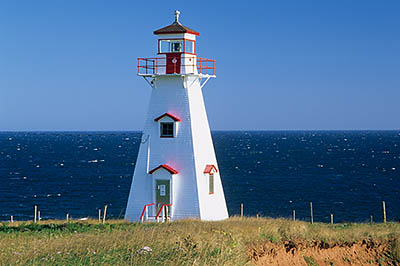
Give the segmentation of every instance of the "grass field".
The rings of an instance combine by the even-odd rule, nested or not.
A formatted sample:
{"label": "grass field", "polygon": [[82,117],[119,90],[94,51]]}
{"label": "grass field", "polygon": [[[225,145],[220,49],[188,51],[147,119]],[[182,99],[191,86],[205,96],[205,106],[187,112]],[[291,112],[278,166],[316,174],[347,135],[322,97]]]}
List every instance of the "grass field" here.
{"label": "grass field", "polygon": [[[400,223],[374,224],[354,224],[346,223],[333,225],[318,223],[311,224],[299,221],[294,222],[286,219],[252,218],[231,218],[225,221],[215,222],[203,222],[196,220],[185,220],[167,223],[128,223],[122,220],[110,220],[105,224],[98,224],[97,220],[81,221],[72,221],[68,223],[64,221],[42,221],[38,224],[17,222],[12,224],[7,222],[0,224],[0,265],[183,265],[251,265],[256,262],[252,252],[267,243],[282,245],[286,243],[302,243],[306,245],[317,242],[329,245],[369,240],[390,245],[385,255],[392,263],[400,263]],[[150,247],[152,252],[140,251],[145,246]]]}

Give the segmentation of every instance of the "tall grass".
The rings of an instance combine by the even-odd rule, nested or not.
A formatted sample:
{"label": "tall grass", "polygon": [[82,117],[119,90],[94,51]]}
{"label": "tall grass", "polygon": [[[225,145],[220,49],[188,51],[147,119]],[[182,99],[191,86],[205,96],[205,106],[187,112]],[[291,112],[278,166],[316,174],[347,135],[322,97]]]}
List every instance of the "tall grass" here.
{"label": "tall grass", "polygon": [[[253,247],[269,242],[280,244],[286,241],[300,241],[304,242],[323,241],[329,243],[333,242],[338,243],[359,241],[367,239],[377,241],[393,241],[393,256],[400,256],[400,224],[395,223],[381,224],[343,224],[331,225],[318,223],[310,224],[298,221],[294,222],[286,219],[250,218],[236,218],[218,222],[203,222],[196,220],[185,220],[168,223],[150,223],[146,224],[130,223],[120,220],[110,221],[105,224],[98,224],[96,220],[82,222],[74,221],[67,224],[62,221],[49,221],[38,224],[24,223],[13,224],[7,223],[0,224],[0,265],[41,265],[45,264],[58,265],[178,265],[244,265],[250,263],[249,250]],[[152,252],[138,252],[145,246],[151,247]]]}

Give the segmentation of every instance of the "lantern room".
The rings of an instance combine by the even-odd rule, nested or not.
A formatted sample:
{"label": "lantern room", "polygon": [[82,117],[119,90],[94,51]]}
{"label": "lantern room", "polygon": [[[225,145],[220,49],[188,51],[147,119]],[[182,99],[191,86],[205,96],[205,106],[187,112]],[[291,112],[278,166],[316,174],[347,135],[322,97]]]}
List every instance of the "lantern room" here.
{"label": "lantern room", "polygon": [[179,20],[180,11],[175,11],[175,21],[170,25],[154,31],[154,34],[158,36],[157,58],[138,58],[138,75],[142,76],[179,74],[197,74],[211,76],[215,76],[215,60],[206,59],[197,57],[196,36],[200,36],[199,33],[181,24]]}
{"label": "lantern room", "polygon": [[175,10],[175,19],[174,23],[170,25],[155,31],[154,32],[155,35],[158,35],[158,54],[167,54],[165,55],[174,54],[188,54],[195,55],[195,48],[196,36],[200,35],[199,33],[183,25],[179,22],[179,18],[180,12]]}

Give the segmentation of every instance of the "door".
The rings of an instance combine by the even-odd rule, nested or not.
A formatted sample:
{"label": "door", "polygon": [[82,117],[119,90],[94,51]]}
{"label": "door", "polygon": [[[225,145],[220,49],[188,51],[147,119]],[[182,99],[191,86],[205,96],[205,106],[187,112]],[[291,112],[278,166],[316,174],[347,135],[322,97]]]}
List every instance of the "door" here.
{"label": "door", "polygon": [[156,180],[156,188],[155,186],[156,192],[156,215],[159,210],[162,204],[170,204],[170,180]]}
{"label": "door", "polygon": [[166,74],[180,74],[181,70],[181,54],[179,53],[167,53],[166,56],[167,63],[166,70]]}

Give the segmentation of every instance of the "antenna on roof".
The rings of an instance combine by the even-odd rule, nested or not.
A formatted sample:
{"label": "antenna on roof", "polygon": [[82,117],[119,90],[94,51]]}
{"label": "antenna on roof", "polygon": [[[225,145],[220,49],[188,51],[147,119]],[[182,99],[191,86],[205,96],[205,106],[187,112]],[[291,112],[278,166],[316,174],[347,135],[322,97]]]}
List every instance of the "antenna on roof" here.
{"label": "antenna on roof", "polygon": [[176,23],[180,23],[179,20],[180,11],[178,10],[177,10],[173,13],[175,13],[175,21]]}

